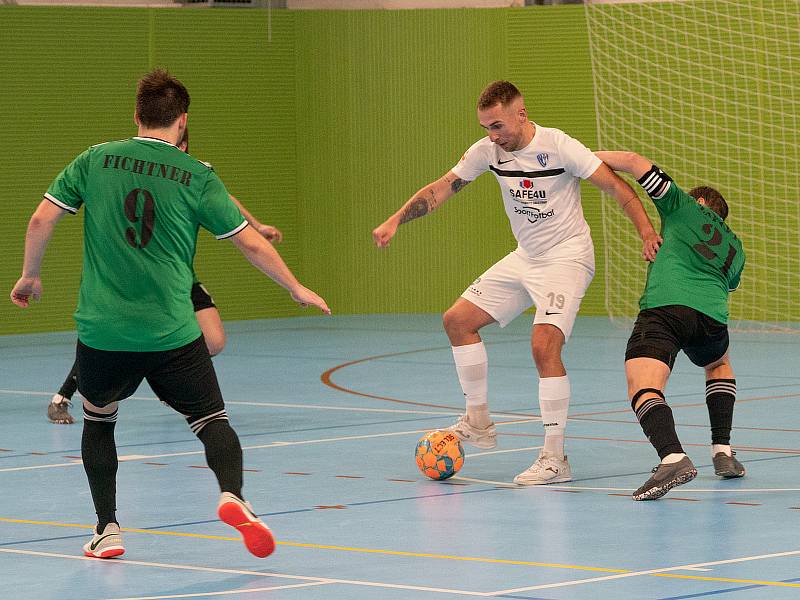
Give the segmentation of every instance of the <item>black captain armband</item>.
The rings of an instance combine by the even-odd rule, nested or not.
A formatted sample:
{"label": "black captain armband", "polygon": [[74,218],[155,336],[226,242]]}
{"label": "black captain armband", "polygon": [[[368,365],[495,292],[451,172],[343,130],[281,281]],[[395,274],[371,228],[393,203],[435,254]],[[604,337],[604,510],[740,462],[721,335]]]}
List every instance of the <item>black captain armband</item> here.
{"label": "black captain armband", "polygon": [[640,178],[637,181],[653,200],[657,200],[663,197],[669,189],[672,179],[657,166],[654,163],[649,171],[648,171]]}

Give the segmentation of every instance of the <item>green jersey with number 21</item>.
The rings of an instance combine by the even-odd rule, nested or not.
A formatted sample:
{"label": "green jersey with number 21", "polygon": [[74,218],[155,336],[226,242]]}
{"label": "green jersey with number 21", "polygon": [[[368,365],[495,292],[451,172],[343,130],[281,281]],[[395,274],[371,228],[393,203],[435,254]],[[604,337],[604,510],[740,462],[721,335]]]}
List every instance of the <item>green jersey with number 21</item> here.
{"label": "green jersey with number 21", "polygon": [[740,239],[715,212],[706,206],[702,206],[691,196],[682,190],[672,181],[668,181],[666,191],[654,201],[661,218],[663,243],[654,262],[649,267],[646,286],[640,301],[640,308],[644,309],[670,305],[681,305],[691,307],[722,323],[728,323],[728,293],[738,287],[745,260],[745,256]]}

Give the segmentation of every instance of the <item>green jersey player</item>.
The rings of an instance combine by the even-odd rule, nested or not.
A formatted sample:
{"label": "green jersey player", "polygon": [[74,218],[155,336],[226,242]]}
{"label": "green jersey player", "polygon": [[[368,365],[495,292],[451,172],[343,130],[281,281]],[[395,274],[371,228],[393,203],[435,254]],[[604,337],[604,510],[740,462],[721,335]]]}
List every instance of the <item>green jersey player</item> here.
{"label": "green jersey player", "polygon": [[727,326],[729,293],[738,287],[745,260],[741,241],[725,222],[729,207],[721,194],[711,187],[696,187],[686,194],[661,169],[634,152],[596,152],[612,169],[633,175],[652,199],[661,217],[663,243],[654,262],[649,267],[647,281],[640,302],[640,311],[626,349],[625,363],[629,401],[642,427],[661,459],[652,476],[633,495],[634,500],[654,500],[666,494],[672,487],[688,482],[696,476],[697,470],[684,452],[676,433],[674,419],[663,392],[678,353],[682,350],[694,364],[704,369],[706,378],[706,399],[712,432],[712,458],[716,474],[725,478],[742,477],[746,471],[731,450],[730,439],[736,384],[728,353],[729,339]]}
{"label": "green jersey player", "polygon": [[11,301],[24,308],[41,294],[40,266],[55,225],[65,215],[85,206],[83,272],[75,317],[78,333],[76,357],[79,389],[83,397],[84,419],[81,454],[98,520],[93,539],[83,547],[85,556],[107,558],[125,553],[116,514],[116,474],[118,464],[114,434],[119,402],[133,394],[144,378],[162,401],[183,415],[204,446],[208,465],[216,477],[222,494],[218,506],[219,519],[239,530],[249,551],[260,558],[273,552],[275,544],[271,532],[242,497],[242,449],[237,435],[230,426],[210,355],[195,317],[190,292],[194,281],[193,262],[198,231],[201,226],[220,239],[230,239],[251,263],[288,290],[296,302],[331,312],[322,298],[299,283],[271,245],[247,223],[214,171],[176,147],[186,129],[189,95],[183,84],[165,71],[156,68],[138,82],[134,118],[138,126],[138,137],[97,145],[83,152],[56,177],[28,224],[22,275],[11,292]]}
{"label": "green jersey player", "polygon": [[[226,336],[223,323],[218,310],[210,294],[206,288],[196,277],[191,289],[191,297],[195,316],[202,331],[205,342],[212,357],[223,351],[226,341]],[[77,390],[77,367],[75,362],[58,391],[52,398],[47,407],[47,416],[52,423],[59,424],[74,424],[74,419],[68,410],[72,405],[72,397]],[[259,222],[234,196],[230,195],[231,200],[236,204],[242,214],[253,228],[268,241],[275,243],[280,243],[283,237],[282,232],[276,227]],[[187,127],[177,148],[187,153],[189,152],[189,131]]]}

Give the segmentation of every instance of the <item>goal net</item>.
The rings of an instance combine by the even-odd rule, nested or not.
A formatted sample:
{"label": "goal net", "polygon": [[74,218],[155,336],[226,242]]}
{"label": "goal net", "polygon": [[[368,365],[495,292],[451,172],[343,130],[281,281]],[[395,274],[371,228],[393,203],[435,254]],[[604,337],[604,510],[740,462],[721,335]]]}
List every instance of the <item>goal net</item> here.
{"label": "goal net", "polygon": [[[735,329],[800,331],[800,0],[711,0],[673,1],[585,0],[585,11],[589,29],[600,150],[633,150],[659,164],[685,191],[702,184],[718,188],[730,205],[729,224],[742,240],[747,259],[740,289],[731,296],[731,326]],[[641,259],[639,238],[612,198],[603,197],[606,304],[611,319],[627,323],[638,313],[638,299],[645,281],[646,266]],[[658,216],[647,197],[639,190],[652,221],[658,226]]]}

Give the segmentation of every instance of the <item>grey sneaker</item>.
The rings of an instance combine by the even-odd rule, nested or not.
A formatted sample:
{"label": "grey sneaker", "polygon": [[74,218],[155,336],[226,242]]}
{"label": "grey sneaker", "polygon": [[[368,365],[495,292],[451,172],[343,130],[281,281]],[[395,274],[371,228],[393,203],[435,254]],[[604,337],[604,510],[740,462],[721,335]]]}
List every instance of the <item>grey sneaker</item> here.
{"label": "grey sneaker", "polygon": [[687,483],[696,477],[697,471],[690,459],[687,456],[676,463],[668,464],[660,464],[652,470],[653,474],[640,488],[636,490],[632,496],[633,500],[654,500],[661,497],[674,487]]}
{"label": "grey sneaker", "polygon": [[712,458],[716,476],[717,475],[726,479],[733,478],[743,477],[746,471],[745,468],[735,457],[735,452],[732,453],[734,456],[729,456],[723,452],[720,452],[716,454]]}
{"label": "grey sneaker", "polygon": [[72,406],[72,402],[59,394],[55,394],[48,405],[47,412],[48,419],[52,422],[58,424],[74,424],[74,419],[70,414],[68,408]]}
{"label": "grey sneaker", "polygon": [[572,480],[571,469],[566,456],[562,459],[555,456],[542,452],[534,463],[526,470],[516,476],[513,480],[515,484],[522,485],[543,485],[557,483],[567,482]]}
{"label": "grey sneaker", "polygon": [[97,533],[96,529],[92,540],[83,546],[84,556],[99,558],[110,558],[122,555],[125,551],[122,541],[122,537],[119,526],[115,523],[108,523],[102,533]]}
{"label": "grey sneaker", "polygon": [[497,444],[496,439],[496,427],[494,423],[490,423],[486,428],[479,428],[469,423],[467,415],[465,414],[460,416],[458,420],[455,424],[445,428],[442,430],[453,432],[461,441],[478,448],[487,449],[495,448]]}

